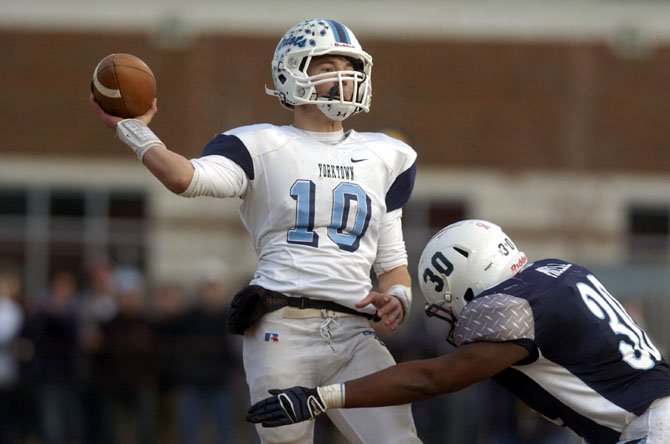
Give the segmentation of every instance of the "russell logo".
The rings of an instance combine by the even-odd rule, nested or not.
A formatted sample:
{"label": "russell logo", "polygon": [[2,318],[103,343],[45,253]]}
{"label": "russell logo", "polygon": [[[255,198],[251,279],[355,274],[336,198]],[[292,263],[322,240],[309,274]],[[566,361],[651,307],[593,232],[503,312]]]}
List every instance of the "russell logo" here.
{"label": "russell logo", "polygon": [[279,342],[279,335],[278,333],[270,332],[266,332],[264,337],[264,341],[267,342]]}

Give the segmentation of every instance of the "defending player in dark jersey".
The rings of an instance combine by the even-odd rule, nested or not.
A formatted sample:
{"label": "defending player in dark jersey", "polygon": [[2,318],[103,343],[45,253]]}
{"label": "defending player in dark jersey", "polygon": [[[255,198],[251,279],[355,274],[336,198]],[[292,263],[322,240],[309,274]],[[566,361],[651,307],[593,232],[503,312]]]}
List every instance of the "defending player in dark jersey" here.
{"label": "defending player in dark jersey", "polygon": [[658,444],[670,442],[670,369],[658,350],[620,304],[590,271],[578,265],[557,259],[547,259],[528,264],[526,257],[497,225],[481,220],[467,220],[448,226],[433,237],[424,250],[418,267],[422,291],[427,301],[427,314],[448,321],[451,326],[447,339],[458,348],[455,352],[432,359],[405,362],[365,377],[334,385],[314,388],[297,387],[271,391],[272,397],[255,404],[249,411],[248,420],[272,427],[312,418],[329,408],[348,408],[403,404],[458,390],[489,376],[506,387],[547,419],[570,428],[591,443],[635,443]]}

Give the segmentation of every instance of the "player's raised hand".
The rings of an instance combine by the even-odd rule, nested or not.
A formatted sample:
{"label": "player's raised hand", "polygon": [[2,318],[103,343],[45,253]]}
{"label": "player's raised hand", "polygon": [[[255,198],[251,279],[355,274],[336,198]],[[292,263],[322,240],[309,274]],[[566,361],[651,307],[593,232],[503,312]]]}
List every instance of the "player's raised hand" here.
{"label": "player's raised hand", "polygon": [[[115,130],[119,121],[123,120],[122,118],[109,114],[103,110],[95,100],[94,95],[90,93],[89,101],[94,110],[106,127]],[[150,107],[145,114],[133,118],[141,121],[148,126],[157,111],[157,99],[154,99]]]}
{"label": "player's raised hand", "polygon": [[371,304],[377,309],[377,315],[382,319],[384,324],[390,331],[394,331],[404,320],[404,309],[402,304],[398,298],[392,295],[371,291],[365,298],[355,305],[356,308],[363,308]]}
{"label": "player's raised hand", "polygon": [[281,390],[277,389],[270,390],[269,393],[273,395],[258,402],[251,406],[247,413],[246,420],[253,423],[260,423],[265,427],[275,427],[287,425],[312,419],[324,412],[327,408],[319,393],[316,388],[309,388],[296,386],[291,388]]}

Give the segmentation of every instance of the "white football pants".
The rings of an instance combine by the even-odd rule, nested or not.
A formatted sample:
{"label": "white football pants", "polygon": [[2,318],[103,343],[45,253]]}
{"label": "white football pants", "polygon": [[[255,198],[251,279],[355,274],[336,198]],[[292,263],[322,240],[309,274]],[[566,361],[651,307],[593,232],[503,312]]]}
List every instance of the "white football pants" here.
{"label": "white football pants", "polygon": [[[343,314],[325,310],[284,308],[268,314],[246,331],[244,338],[243,358],[252,404],[268,396],[268,390],[272,388],[288,388],[294,386],[316,387],[345,381],[369,374],[395,364],[393,357],[374,332],[366,318],[360,316]],[[349,442],[364,444],[413,444],[422,442],[417,437],[410,405],[392,407],[328,410],[326,414]],[[306,421],[298,424],[274,428],[264,428],[259,423],[256,427],[263,444],[312,444],[314,434],[314,421]]]}
{"label": "white football pants", "polygon": [[666,444],[670,443],[670,397],[666,397],[657,400],[652,403],[645,413],[635,419],[623,430],[618,444],[622,444],[641,439],[640,443],[647,444]]}

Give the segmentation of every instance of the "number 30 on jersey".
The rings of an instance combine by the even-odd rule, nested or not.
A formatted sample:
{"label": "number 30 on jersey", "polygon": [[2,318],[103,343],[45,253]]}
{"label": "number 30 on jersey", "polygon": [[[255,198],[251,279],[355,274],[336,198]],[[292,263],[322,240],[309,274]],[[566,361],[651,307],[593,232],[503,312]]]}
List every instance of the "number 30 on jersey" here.
{"label": "number 30 on jersey", "polygon": [[661,360],[661,354],[644,332],[636,324],[621,305],[593,275],[588,275],[587,279],[590,283],[580,282],[576,284],[583,301],[593,315],[602,320],[606,320],[613,333],[622,339],[619,342],[619,350],[625,363],[636,369],[648,369],[654,367],[656,363]]}

